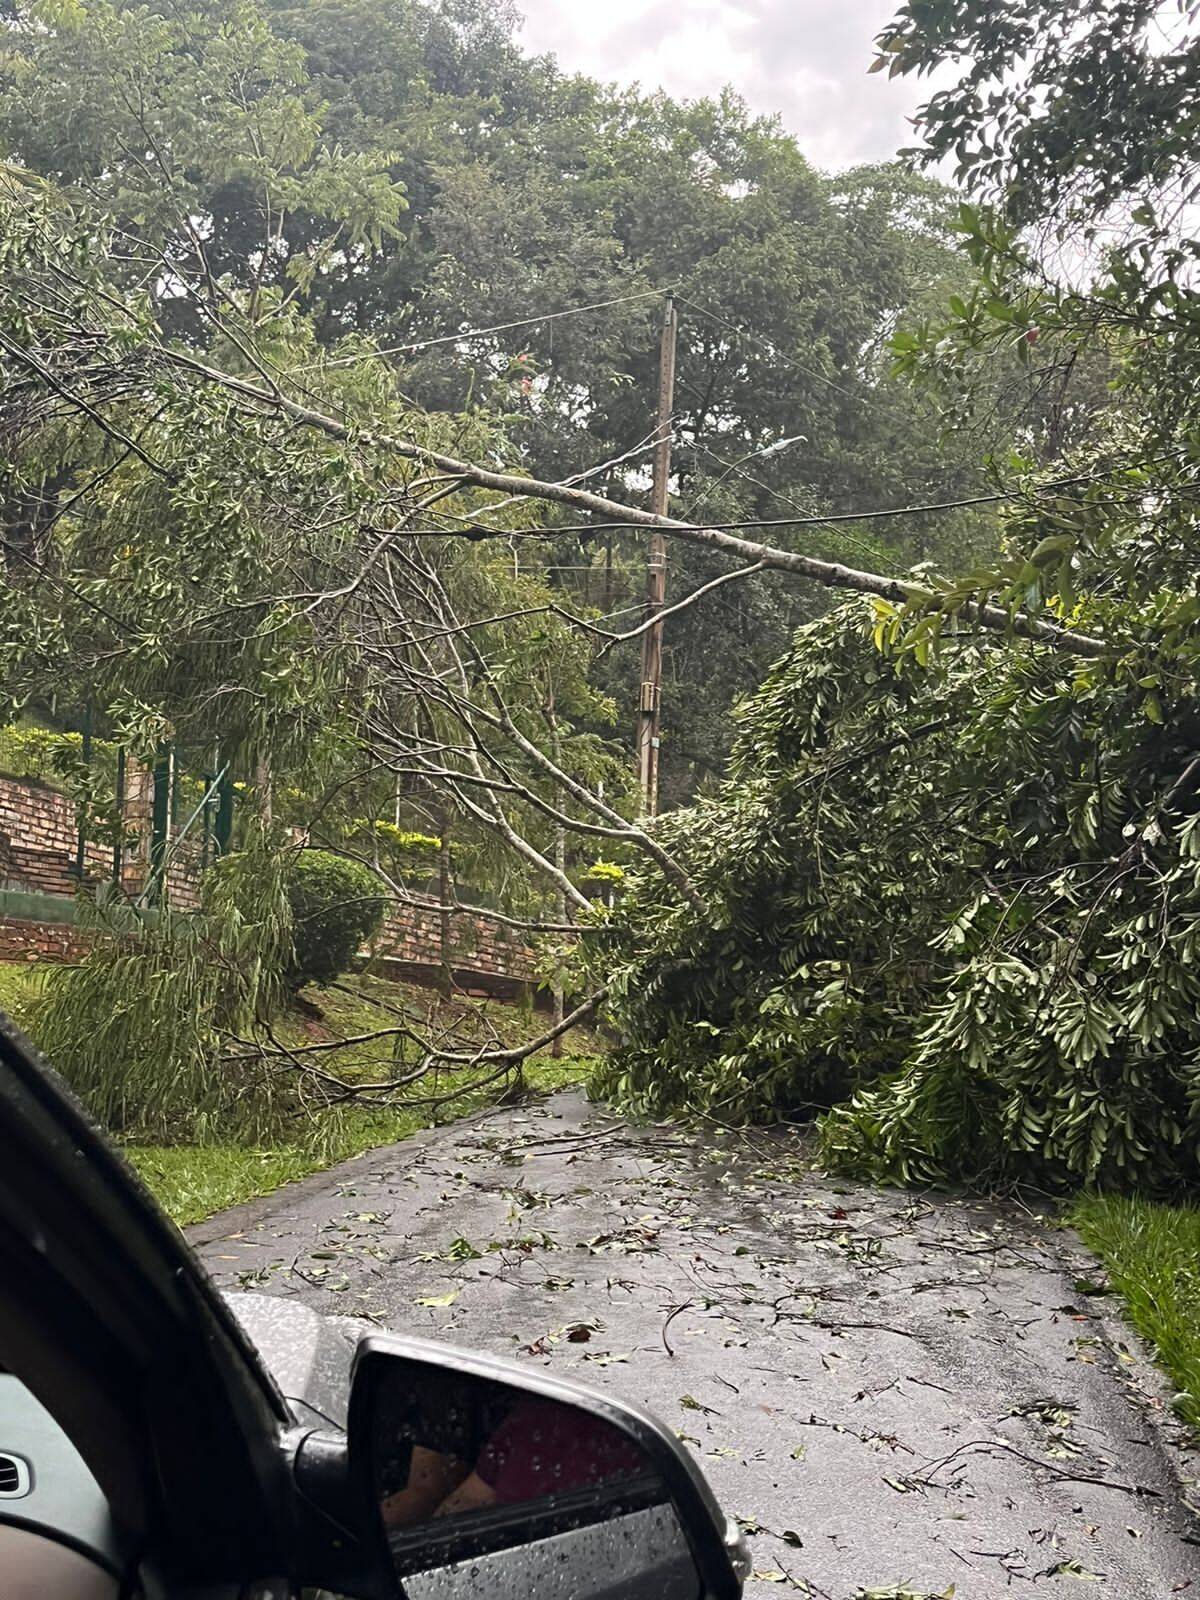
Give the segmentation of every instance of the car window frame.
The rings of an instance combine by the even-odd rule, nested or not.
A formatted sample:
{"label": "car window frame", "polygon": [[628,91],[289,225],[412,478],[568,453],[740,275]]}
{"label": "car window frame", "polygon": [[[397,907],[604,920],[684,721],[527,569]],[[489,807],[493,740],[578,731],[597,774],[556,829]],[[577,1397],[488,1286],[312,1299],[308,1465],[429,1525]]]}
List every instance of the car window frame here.
{"label": "car window frame", "polygon": [[[288,1438],[297,1426],[291,1408],[198,1259],[137,1176],[21,1030],[0,1015],[0,1265],[21,1291],[0,1302],[0,1357],[59,1421],[110,1498],[116,1516],[149,1551],[161,1546],[180,1577],[199,1582],[286,1573],[293,1552],[296,1511]],[[181,1506],[190,1499],[192,1520],[210,1525],[190,1532]]]}

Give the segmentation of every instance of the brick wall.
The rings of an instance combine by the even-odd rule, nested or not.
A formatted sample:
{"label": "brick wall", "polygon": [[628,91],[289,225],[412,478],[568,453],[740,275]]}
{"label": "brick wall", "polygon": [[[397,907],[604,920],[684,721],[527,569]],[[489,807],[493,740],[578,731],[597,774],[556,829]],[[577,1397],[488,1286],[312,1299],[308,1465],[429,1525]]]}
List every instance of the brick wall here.
{"label": "brick wall", "polygon": [[0,960],[9,962],[46,960],[60,962],[77,960],[87,951],[89,935],[68,923],[39,921],[0,916]]}
{"label": "brick wall", "polygon": [[[77,827],[74,804],[61,793],[32,781],[0,775],[0,888],[63,898],[73,897],[77,889]],[[536,978],[533,952],[510,930],[492,920],[465,912],[451,914],[449,964],[459,986],[470,991],[511,994],[530,985]],[[406,904],[394,906],[372,952],[385,969],[420,982],[438,981],[443,971],[440,914],[431,906]],[[0,917],[0,960],[76,959],[84,945],[80,935],[69,924]],[[122,880],[125,892],[136,896],[144,884],[148,865],[151,804],[151,774],[130,762],[127,776],[124,820],[137,842],[123,853]],[[168,870],[169,901],[176,909],[195,909],[202,864],[200,843],[187,838],[175,848]],[[87,843],[84,855],[84,877],[90,883],[111,882],[113,855],[109,846]]]}
{"label": "brick wall", "polygon": [[[456,911],[450,915],[450,946],[447,962],[459,985],[470,990],[473,978],[502,980],[503,985],[521,988],[537,980],[535,954],[513,931],[487,917]],[[420,968],[431,968],[430,975],[442,973],[444,959],[441,948],[442,917],[433,905],[405,904],[393,908],[375,945],[375,956],[395,969],[415,976]]]}
{"label": "brick wall", "polygon": [[[77,830],[74,804],[60,793],[32,782],[0,776],[0,883],[4,887],[57,896],[73,895],[77,886],[76,868]],[[85,874],[94,879],[111,872],[112,853],[100,846],[88,845],[85,850]]]}

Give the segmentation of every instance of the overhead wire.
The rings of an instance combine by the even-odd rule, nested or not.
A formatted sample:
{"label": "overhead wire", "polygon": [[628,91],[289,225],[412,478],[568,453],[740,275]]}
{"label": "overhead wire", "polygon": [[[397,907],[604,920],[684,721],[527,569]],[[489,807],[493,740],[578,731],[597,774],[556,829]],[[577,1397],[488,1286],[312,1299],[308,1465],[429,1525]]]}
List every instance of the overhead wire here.
{"label": "overhead wire", "polygon": [[320,364],[325,370],[352,365],[362,361],[378,359],[397,354],[408,355],[427,349],[553,322],[566,318],[664,296],[673,292],[668,286],[552,312],[547,312],[505,323],[468,329],[454,333],[362,352]]}
{"label": "overhead wire", "polygon": [[774,359],[826,385],[854,403],[877,407],[878,402],[866,393],[855,393],[817,369],[808,365],[781,351],[767,339],[688,297],[676,292],[675,297],[678,302],[723,326],[740,337],[758,344]]}
{"label": "overhead wire", "polygon": [[[800,506],[788,495],[772,487],[763,480],[744,470],[742,461],[729,463],[706,446],[698,445],[701,451],[726,469],[724,476],[718,480],[718,485],[731,475],[735,475],[768,494],[772,499],[796,507],[802,515],[809,515],[809,508]],[[873,545],[844,533],[836,537],[854,546],[874,560],[886,559],[886,552],[877,545]],[[689,509],[689,520],[698,521],[696,505]],[[707,496],[703,496],[697,504],[702,505]],[[753,455],[742,459],[747,460],[755,459]]]}
{"label": "overhead wire", "polygon": [[[1026,494],[1038,495],[1116,475],[1131,468],[1154,463],[1131,463],[1089,475],[1066,477],[1035,486],[1030,490],[1004,490],[950,500],[854,511],[702,523],[711,529],[736,532],[757,529],[815,527],[936,513],[1015,500]],[[343,358],[327,365],[342,366],[403,351],[409,352],[557,320],[605,308],[657,298],[676,291],[663,287],[487,327],[463,330],[458,333]],[[520,529],[494,529],[474,521],[461,532],[469,539],[530,537],[544,538],[566,533],[591,533],[652,525],[643,520],[621,519]],[[732,331],[761,345],[772,357],[805,372],[855,401],[864,400],[819,372],[776,350],[768,341],[686,296],[676,295],[680,302]],[[435,533],[453,537],[453,530],[412,530],[416,532]],[[80,593],[77,597],[98,611],[102,609]],[[663,519],[658,525],[670,531],[673,519]],[[600,469],[577,475],[576,482]],[[638,446],[617,462],[639,452]],[[493,507],[480,507],[485,516]]]}
{"label": "overhead wire", "polygon": [[[323,364],[326,369],[339,368],[396,354],[415,354],[423,350],[541,324],[612,307],[673,295],[677,301],[740,337],[759,345],[776,360],[824,384],[856,403],[877,404],[868,394],[856,394],[827,375],[785,353],[762,336],[671,287],[666,286],[507,322],[358,353]],[[758,519],[739,522],[704,524],[718,530],[823,525],[875,517],[920,514],[1002,501],[1014,497],[1008,494],[990,494],[957,501],[860,513],[847,513],[801,518]],[[553,528],[554,533],[614,529],[631,525],[622,523],[593,523]],[[500,536],[515,535],[534,536],[549,529],[495,530]],[[475,524],[469,535],[476,538],[486,536],[483,524]],[[580,481],[589,474],[581,474],[573,481]],[[626,458],[618,456],[611,466]],[[638,446],[627,455],[638,454]]]}

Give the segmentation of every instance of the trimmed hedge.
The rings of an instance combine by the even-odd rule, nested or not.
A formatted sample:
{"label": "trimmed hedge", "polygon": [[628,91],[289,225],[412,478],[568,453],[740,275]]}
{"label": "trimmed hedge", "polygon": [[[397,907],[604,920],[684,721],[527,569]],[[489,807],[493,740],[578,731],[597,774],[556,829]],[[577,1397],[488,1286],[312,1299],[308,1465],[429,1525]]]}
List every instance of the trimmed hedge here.
{"label": "trimmed hedge", "polygon": [[287,977],[296,988],[308,983],[326,984],[348,969],[361,948],[379,931],[387,904],[379,879],[364,865],[323,850],[305,849],[293,856],[285,871],[285,885],[293,917],[294,957]]}

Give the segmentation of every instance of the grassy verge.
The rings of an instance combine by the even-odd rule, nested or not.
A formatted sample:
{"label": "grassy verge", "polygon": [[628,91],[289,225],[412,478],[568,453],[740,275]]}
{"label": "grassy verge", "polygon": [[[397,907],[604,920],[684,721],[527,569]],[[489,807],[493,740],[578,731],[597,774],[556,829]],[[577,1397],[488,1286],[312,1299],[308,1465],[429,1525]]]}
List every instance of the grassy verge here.
{"label": "grassy verge", "polygon": [[[123,1151],[175,1221],[184,1226],[378,1146],[396,1142],[427,1126],[449,1122],[493,1103],[504,1082],[479,1090],[470,1085],[479,1073],[444,1071],[415,1088],[412,1103],[352,1107],[298,1132],[296,1141],[260,1146],[231,1143],[160,1145],[126,1144]],[[519,1006],[491,1003],[481,1009],[442,1001],[428,991],[363,974],[334,989],[305,991],[305,1003],[275,1025],[278,1037],[288,1046],[365,1035],[396,1022],[398,1014],[419,1020],[426,1029],[451,1033],[459,1050],[481,1041],[484,1024],[506,1045],[544,1030],[546,1019]],[[581,1080],[589,1069],[597,1044],[591,1035],[579,1029],[565,1041],[567,1052],[557,1060],[544,1054],[525,1063],[524,1082],[533,1092],[547,1092]],[[377,1081],[396,1072],[390,1038],[345,1046],[324,1059],[345,1080]],[[0,963],[0,1007],[22,1023],[45,970],[36,964]],[[430,1096],[441,1101],[435,1107],[419,1103]]]}
{"label": "grassy verge", "polygon": [[1177,1392],[1175,1411],[1189,1426],[1200,1429],[1200,1209],[1177,1207],[1138,1199],[1113,1196],[1087,1196],[1076,1202],[1068,1218],[1086,1243],[1105,1263],[1113,1286],[1123,1298],[1130,1321],[1155,1350]]}
{"label": "grassy verge", "polygon": [[[426,1107],[402,1107],[356,1110],[345,1116],[336,1134],[316,1147],[311,1144],[285,1144],[258,1148],[220,1144],[197,1146],[127,1146],[124,1151],[163,1206],[179,1225],[185,1226],[248,1199],[267,1194],[288,1183],[370,1149],[396,1142],[435,1122],[435,1114]],[[588,1064],[579,1058],[565,1057],[556,1061],[530,1062],[523,1076],[533,1091],[548,1092],[583,1078]],[[446,1123],[495,1102],[495,1090],[464,1094],[437,1108],[436,1123]],[[455,1080],[444,1074],[439,1092],[451,1092]]]}
{"label": "grassy verge", "polygon": [[20,1025],[24,1025],[24,1012],[37,992],[39,975],[46,968],[36,963],[25,964],[12,962],[0,962],[0,1009],[7,1013]]}

